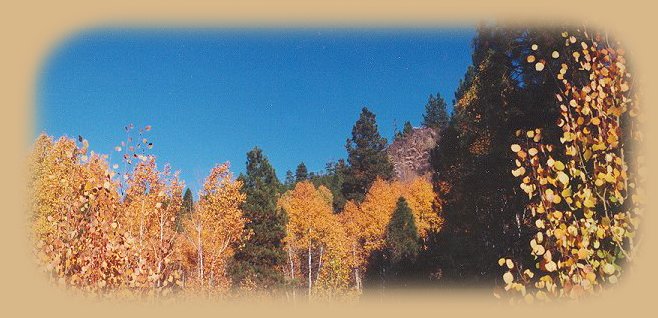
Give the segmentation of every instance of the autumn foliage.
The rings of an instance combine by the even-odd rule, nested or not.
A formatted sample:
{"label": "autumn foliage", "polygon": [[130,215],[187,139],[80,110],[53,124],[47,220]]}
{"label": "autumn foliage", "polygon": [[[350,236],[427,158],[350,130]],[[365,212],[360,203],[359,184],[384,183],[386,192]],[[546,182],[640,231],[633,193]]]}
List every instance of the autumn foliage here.
{"label": "autumn foliage", "polygon": [[226,267],[238,246],[247,236],[244,232],[245,219],[240,208],[245,199],[245,195],[240,192],[242,181],[233,180],[228,164],[214,166],[205,182],[198,205],[187,219],[183,220],[185,241],[182,243],[185,265],[190,276],[188,284],[206,290],[225,289],[230,286],[230,279],[227,274]]}
{"label": "autumn foliage", "polygon": [[642,209],[642,190],[638,173],[638,154],[630,155],[634,143],[641,141],[641,135],[631,120],[639,114],[639,105],[632,89],[632,78],[622,49],[609,44],[605,36],[597,34],[592,37],[584,33],[571,34],[562,32],[564,46],[572,49],[569,56],[561,56],[556,47],[550,57],[529,55],[527,61],[535,64],[536,71],[543,71],[548,59],[558,60],[561,66],[559,70],[550,70],[561,85],[561,93],[556,95],[555,102],[560,106],[560,117],[557,124],[563,131],[559,146],[544,142],[541,129],[518,131],[519,143],[511,145],[511,149],[516,155],[516,167],[511,173],[521,180],[520,187],[530,199],[529,208],[536,233],[529,243],[536,266],[532,268],[523,268],[515,264],[515,260],[502,258],[498,263],[508,269],[503,276],[506,290],[520,295],[527,301],[563,297],[576,298],[600,291],[604,286],[617,283],[625,271],[624,265],[632,262],[635,256],[636,236]]}
{"label": "autumn foliage", "polygon": [[309,172],[303,162],[283,185],[263,151],[257,146],[247,154],[246,172],[235,178],[228,162],[213,166],[197,194],[193,194],[169,165],[160,165],[149,151],[154,145],[145,137],[152,127],[125,126],[126,139],[114,148],[121,161],[111,165],[108,156],[92,152],[84,137],[55,139],[42,132],[35,141],[28,159],[29,230],[39,267],[52,282],[101,297],[159,298],[171,295],[227,298],[245,290],[285,294],[290,299],[350,298],[362,294],[370,283],[395,282],[412,277],[436,287],[445,282],[491,283],[497,297],[526,302],[587,296],[618,283],[636,258],[639,227],[644,206],[643,159],[637,147],[643,137],[638,126],[639,105],[624,50],[605,35],[572,30],[561,32],[481,27],[474,42],[473,62],[455,95],[454,110],[449,120],[442,97],[430,97],[424,124],[441,136],[429,159],[433,175],[397,181],[386,153],[387,141],[379,133],[374,114],[364,107],[347,143],[348,160],[327,165],[326,173]]}
{"label": "autumn foliage", "polygon": [[[77,287],[93,293],[116,296],[125,295],[145,296],[165,295],[188,286],[226,287],[227,283],[224,268],[236,245],[243,237],[243,220],[239,206],[244,200],[244,195],[240,193],[241,183],[233,179],[227,164],[216,166],[207,179],[197,209],[185,221],[185,232],[176,232],[176,217],[181,209],[183,184],[167,165],[159,171],[154,157],[143,153],[124,154],[124,163],[134,168],[121,172],[116,172],[108,166],[107,157],[93,153],[87,154],[87,142],[80,137],[79,142],[63,137],[56,141],[43,133],[37,139],[30,161],[33,174],[29,184],[33,199],[31,220],[36,253],[43,268],[49,276],[61,284]],[[125,188],[124,196],[120,194],[120,188]],[[136,147],[130,146],[129,151],[134,151]],[[123,176],[122,181],[117,180],[119,175]]]}
{"label": "autumn foliage", "polygon": [[[30,183],[30,191],[33,196],[31,221],[37,255],[44,270],[55,280],[65,285],[104,295],[156,296],[183,291],[213,295],[226,294],[233,285],[226,269],[234,254],[251,234],[245,230],[246,219],[241,210],[247,196],[242,192],[243,182],[234,178],[227,163],[215,166],[205,180],[197,202],[190,213],[180,216],[184,184],[167,164],[159,170],[154,157],[125,142],[115,150],[123,153],[124,171],[118,171],[118,165],[110,169],[106,156],[88,152],[86,140],[77,141],[64,137],[56,141],[43,133],[36,139],[30,161],[33,173]],[[368,253],[385,248],[386,230],[399,197],[405,197],[413,213],[420,238],[440,229],[441,221],[434,209],[434,194],[431,184],[423,179],[417,179],[405,184],[377,179],[360,204],[349,201],[341,213],[334,213],[332,192],[323,186],[316,187],[309,181],[298,182],[293,188],[280,196],[277,205],[286,213],[288,221],[284,243],[288,259],[285,272],[293,289],[305,289],[309,297],[344,295],[361,288],[361,273],[365,270]],[[176,219],[181,216],[182,232],[177,231]]]}

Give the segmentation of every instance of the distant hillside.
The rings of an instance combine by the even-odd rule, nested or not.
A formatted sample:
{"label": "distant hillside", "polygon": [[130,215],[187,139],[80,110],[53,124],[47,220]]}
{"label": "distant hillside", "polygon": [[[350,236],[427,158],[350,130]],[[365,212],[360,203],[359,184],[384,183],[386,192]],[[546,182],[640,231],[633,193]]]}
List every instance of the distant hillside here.
{"label": "distant hillside", "polygon": [[387,149],[387,153],[394,167],[394,174],[396,179],[403,181],[407,181],[419,176],[424,176],[429,177],[430,173],[430,163],[429,161],[431,148],[434,148],[438,140],[438,135],[436,131],[430,128],[421,127],[415,128],[410,133],[398,138],[391,143]]}

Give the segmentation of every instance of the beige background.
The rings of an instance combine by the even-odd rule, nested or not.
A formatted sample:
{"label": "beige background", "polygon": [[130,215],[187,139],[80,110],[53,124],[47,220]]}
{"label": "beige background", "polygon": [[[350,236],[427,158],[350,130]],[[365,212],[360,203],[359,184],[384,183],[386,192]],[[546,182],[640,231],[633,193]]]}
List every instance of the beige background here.
{"label": "beige background", "polygon": [[[304,305],[283,308],[274,305],[184,304],[147,305],[90,301],[63,294],[61,290],[50,287],[36,273],[26,240],[24,217],[25,205],[21,191],[24,180],[23,159],[32,140],[35,84],[42,62],[54,45],[82,29],[101,26],[247,26],[254,25],[271,27],[276,26],[429,26],[440,27],[469,25],[484,19],[493,21],[532,24],[555,22],[583,23],[608,30],[624,43],[636,71],[634,75],[639,83],[646,127],[646,144],[654,145],[656,110],[648,104],[656,99],[656,63],[652,61],[656,54],[656,10],[644,1],[527,1],[331,1],[165,1],[79,1],[60,0],[41,3],[34,1],[16,1],[0,5],[1,40],[0,55],[0,120],[2,171],[0,175],[2,211],[0,235],[0,284],[3,316],[92,316],[156,315],[180,317],[256,314],[267,316],[315,315],[330,316],[387,314],[406,318],[412,315],[445,316],[480,314],[486,315],[591,316],[616,316],[647,315],[656,303],[656,263],[654,202],[650,202],[645,212],[643,239],[639,257],[619,286],[602,296],[575,304],[543,305],[512,307],[506,304],[496,303],[490,290],[475,291],[425,292],[384,301],[376,300],[349,305],[317,305],[325,308],[310,308]],[[655,164],[649,162],[646,187],[650,195],[655,193]],[[655,158],[655,147],[646,147],[647,158]]]}

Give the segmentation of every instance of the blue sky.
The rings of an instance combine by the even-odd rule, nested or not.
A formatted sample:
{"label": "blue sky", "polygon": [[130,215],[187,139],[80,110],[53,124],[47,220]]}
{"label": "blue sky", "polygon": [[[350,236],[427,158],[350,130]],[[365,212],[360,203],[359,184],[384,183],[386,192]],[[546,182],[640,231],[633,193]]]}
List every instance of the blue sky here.
{"label": "blue sky", "polygon": [[244,171],[246,152],[258,145],[269,158],[281,179],[302,160],[311,171],[322,170],[327,162],[346,157],[345,143],[362,107],[366,106],[376,114],[380,132],[390,141],[396,126],[400,129],[406,120],[419,127],[427,97],[439,91],[450,105],[455,89],[471,60],[473,29],[430,29],[396,30],[371,29],[187,30],[148,29],[136,30],[94,29],[75,34],[60,43],[44,61],[37,87],[37,112],[35,136],[42,131],[55,136],[86,137],[93,151],[108,154],[113,164],[120,158],[112,149],[125,139],[124,126],[132,122],[136,127],[153,126],[147,136],[154,144],[152,151],[160,165],[169,162],[195,193],[214,164],[229,161],[235,174]]}

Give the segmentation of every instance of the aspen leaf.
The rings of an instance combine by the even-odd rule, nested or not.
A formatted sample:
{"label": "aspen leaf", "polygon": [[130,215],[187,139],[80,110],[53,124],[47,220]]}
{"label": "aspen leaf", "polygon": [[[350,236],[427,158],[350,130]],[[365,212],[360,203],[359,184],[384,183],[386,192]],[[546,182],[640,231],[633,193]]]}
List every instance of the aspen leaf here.
{"label": "aspen leaf", "polygon": [[511,272],[507,271],[507,272],[503,274],[503,281],[507,284],[509,285],[510,284],[513,282],[513,276]]}
{"label": "aspen leaf", "polygon": [[607,263],[603,266],[603,270],[606,274],[610,275],[614,274],[615,270],[615,268],[612,264],[608,263]]}
{"label": "aspen leaf", "polygon": [[561,171],[565,169],[565,165],[560,161],[555,161],[553,165],[553,166],[556,170]]}
{"label": "aspen leaf", "polygon": [[557,176],[559,181],[563,184],[566,185],[569,183],[569,178],[563,171],[559,171]]}
{"label": "aspen leaf", "polygon": [[531,148],[528,150],[528,154],[531,156],[535,156],[538,152],[539,151],[535,148]]}
{"label": "aspen leaf", "polygon": [[537,62],[535,65],[536,72],[537,71],[543,71],[545,66],[543,62]]}

